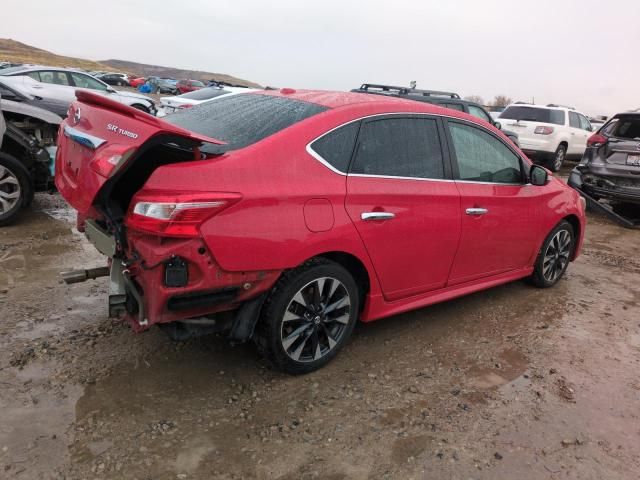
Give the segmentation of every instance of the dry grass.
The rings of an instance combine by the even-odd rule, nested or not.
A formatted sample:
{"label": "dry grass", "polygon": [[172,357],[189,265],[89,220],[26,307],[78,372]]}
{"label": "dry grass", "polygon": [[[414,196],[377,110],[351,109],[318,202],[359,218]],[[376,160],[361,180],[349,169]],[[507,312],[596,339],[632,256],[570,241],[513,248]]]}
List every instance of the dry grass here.
{"label": "dry grass", "polygon": [[228,75],[198,71],[178,69],[118,60],[105,60],[104,63],[72,57],[63,56],[9,39],[0,39],[0,61],[8,61],[16,63],[23,63],[44,65],[58,67],[65,67],[91,70],[124,72],[136,76],[147,76],[154,75],[162,77],[181,79],[215,80],[254,87],[259,85],[255,83]]}

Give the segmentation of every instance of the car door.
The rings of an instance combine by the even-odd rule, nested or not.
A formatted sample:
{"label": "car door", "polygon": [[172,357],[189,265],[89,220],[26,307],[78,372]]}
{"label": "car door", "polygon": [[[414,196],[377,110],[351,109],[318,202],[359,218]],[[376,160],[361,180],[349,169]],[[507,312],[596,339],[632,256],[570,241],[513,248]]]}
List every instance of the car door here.
{"label": "car door", "polygon": [[440,119],[426,116],[393,116],[378,116],[363,120],[358,137],[355,153],[347,179],[347,194],[345,206],[361,237],[374,267],[385,298],[391,301],[444,287],[457,248],[460,231],[459,196],[443,151],[444,130]]}
{"label": "car door", "polygon": [[586,147],[586,135],[583,139],[584,130],[582,130],[579,117],[577,113],[569,110],[569,119],[570,139],[567,151],[568,155],[582,155]]}
{"label": "car door", "polygon": [[448,285],[455,285],[525,267],[530,264],[536,248],[535,241],[540,236],[536,229],[540,206],[540,190],[527,183],[526,164],[504,140],[483,127],[462,121],[450,119],[446,121],[455,181],[461,197],[460,207],[461,227],[460,244],[452,267]]}
{"label": "car door", "polygon": [[[27,74],[33,81],[24,82],[30,92],[38,101],[38,106],[62,116],[66,116],[67,111],[71,102],[76,99],[73,88],[69,87],[69,80],[65,72],[51,71],[34,71]],[[58,82],[54,84],[54,80]]]}
{"label": "car door", "polygon": [[576,139],[577,137],[576,145],[578,149],[576,153],[582,156],[587,146],[587,141],[593,129],[588,119],[584,116],[580,114],[577,114],[579,119],[580,127],[580,134],[576,133]]}

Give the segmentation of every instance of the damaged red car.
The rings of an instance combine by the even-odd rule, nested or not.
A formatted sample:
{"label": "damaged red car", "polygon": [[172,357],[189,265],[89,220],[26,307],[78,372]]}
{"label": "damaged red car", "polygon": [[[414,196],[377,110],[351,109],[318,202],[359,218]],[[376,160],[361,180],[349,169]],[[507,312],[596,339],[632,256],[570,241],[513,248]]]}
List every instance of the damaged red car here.
{"label": "damaged red car", "polygon": [[160,119],[92,93],[79,91],[59,134],[55,182],[62,195],[78,212],[78,228],[108,258],[107,266],[64,273],[68,283],[104,275],[110,275],[109,313],[124,316],[138,332],[157,324],[178,340],[202,332],[225,332],[235,342],[252,340],[277,367],[289,373],[307,373],[328,363],[346,343],[358,319],[368,322],[526,277],[539,288],[553,286],[580,252],[585,227],[584,204],[579,195],[542,167],[533,165],[498,129],[464,113],[403,99],[359,94],[286,89],[233,95]]}

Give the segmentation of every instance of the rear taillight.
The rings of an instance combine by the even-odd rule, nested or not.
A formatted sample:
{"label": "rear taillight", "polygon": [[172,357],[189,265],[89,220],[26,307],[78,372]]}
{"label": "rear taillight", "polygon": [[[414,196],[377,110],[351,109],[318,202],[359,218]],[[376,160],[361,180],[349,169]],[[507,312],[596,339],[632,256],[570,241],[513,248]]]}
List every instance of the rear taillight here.
{"label": "rear taillight", "polygon": [[535,134],[548,135],[552,134],[554,132],[554,128],[553,127],[545,126],[539,126],[535,128],[534,132]]}
{"label": "rear taillight", "polygon": [[104,177],[108,178],[116,173],[122,165],[124,165],[135,151],[135,147],[113,144],[115,145],[108,145],[98,152],[91,162],[90,166],[95,172]]}
{"label": "rear taillight", "polygon": [[604,136],[597,133],[590,136],[587,140],[587,146],[590,147],[597,147],[606,144],[608,140],[608,138]]}
{"label": "rear taillight", "polygon": [[157,195],[150,191],[146,191],[135,196],[131,204],[132,205],[126,223],[129,228],[163,236],[178,237],[190,237],[199,235],[199,229],[203,222],[230,206],[241,198],[240,194],[230,193],[217,193],[213,194],[181,192],[173,194],[164,192]]}
{"label": "rear taillight", "polygon": [[191,108],[194,106],[191,104],[182,104],[184,105],[180,105],[176,108],[182,109],[186,109]]}

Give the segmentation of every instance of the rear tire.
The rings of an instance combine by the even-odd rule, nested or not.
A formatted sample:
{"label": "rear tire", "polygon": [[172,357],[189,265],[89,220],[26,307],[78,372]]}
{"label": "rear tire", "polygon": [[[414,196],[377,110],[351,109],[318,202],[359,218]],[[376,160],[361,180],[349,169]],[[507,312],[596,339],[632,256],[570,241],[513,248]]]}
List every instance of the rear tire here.
{"label": "rear tire", "polygon": [[0,227],[12,223],[19,214],[22,207],[28,205],[32,191],[30,177],[28,172],[21,162],[14,157],[0,152]]}
{"label": "rear tire", "polygon": [[258,348],[275,367],[289,374],[304,374],[319,369],[334,358],[350,337],[358,317],[360,300],[357,285],[350,273],[339,264],[323,259],[315,259],[283,274],[273,288],[266,301],[258,324],[255,339]]}
{"label": "rear tire", "polygon": [[546,238],[539,253],[534,267],[534,271],[530,278],[531,282],[537,287],[542,288],[547,288],[556,284],[559,279],[563,276],[567,269],[574,246],[575,240],[573,228],[569,222],[563,220],[552,230]]}
{"label": "rear tire", "polygon": [[564,144],[560,144],[557,149],[549,163],[549,168],[554,172],[559,171],[562,167],[566,158],[567,148]]}

